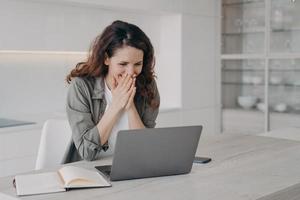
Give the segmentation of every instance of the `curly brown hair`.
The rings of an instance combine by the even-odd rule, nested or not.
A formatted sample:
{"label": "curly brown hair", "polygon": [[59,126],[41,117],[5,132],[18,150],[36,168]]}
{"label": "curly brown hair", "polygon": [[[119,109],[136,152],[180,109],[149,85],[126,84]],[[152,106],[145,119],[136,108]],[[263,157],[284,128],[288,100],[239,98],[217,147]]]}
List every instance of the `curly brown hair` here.
{"label": "curly brown hair", "polygon": [[147,99],[147,103],[153,108],[157,108],[160,104],[154,100],[155,95],[154,93],[156,88],[153,87],[153,82],[155,77],[154,72],[155,61],[154,54],[154,50],[150,40],[144,32],[136,25],[118,20],[106,27],[102,33],[96,37],[90,48],[88,57],[86,61],[77,63],[76,67],[67,75],[66,79],[67,83],[71,82],[72,78],[77,77],[105,77],[108,72],[108,68],[104,62],[107,55],[110,58],[115,54],[116,50],[125,46],[130,46],[142,50],[144,54],[143,59],[143,65],[141,73],[137,76],[136,83],[137,91],[137,95],[141,95]]}

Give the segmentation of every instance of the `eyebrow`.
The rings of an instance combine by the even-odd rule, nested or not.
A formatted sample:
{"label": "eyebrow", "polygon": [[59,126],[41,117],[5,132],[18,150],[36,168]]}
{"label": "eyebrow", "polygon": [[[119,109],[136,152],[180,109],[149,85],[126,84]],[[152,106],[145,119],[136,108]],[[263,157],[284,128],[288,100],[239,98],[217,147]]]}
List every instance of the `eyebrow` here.
{"label": "eyebrow", "polygon": [[[130,62],[125,61],[121,61],[118,63],[123,63],[128,64]],[[142,60],[135,63],[136,64],[144,62],[143,61]]]}

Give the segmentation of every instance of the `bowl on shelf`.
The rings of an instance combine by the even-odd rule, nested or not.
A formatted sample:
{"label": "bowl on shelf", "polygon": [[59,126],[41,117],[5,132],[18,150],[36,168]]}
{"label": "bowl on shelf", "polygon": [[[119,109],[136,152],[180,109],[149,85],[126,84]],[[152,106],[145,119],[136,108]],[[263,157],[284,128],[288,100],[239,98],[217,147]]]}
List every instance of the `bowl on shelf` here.
{"label": "bowl on shelf", "polygon": [[256,96],[238,96],[238,97],[237,101],[240,106],[245,109],[250,109],[257,103],[258,99]]}
{"label": "bowl on shelf", "polygon": [[270,79],[270,83],[276,85],[281,84],[283,80],[281,77],[277,76],[271,76]]}
{"label": "bowl on shelf", "polygon": [[293,110],[293,111],[300,112],[300,103],[296,104],[294,104],[291,106]]}
{"label": "bowl on shelf", "polygon": [[295,86],[300,86],[300,81],[298,79],[297,81],[293,81],[293,83],[291,83]]}
{"label": "bowl on shelf", "polygon": [[261,111],[264,112],[266,110],[266,106],[265,103],[259,102],[261,103],[257,103],[256,108]]}
{"label": "bowl on shelf", "polygon": [[252,83],[256,85],[263,83],[263,78],[259,76],[255,76],[253,77],[252,78]]}
{"label": "bowl on shelf", "polygon": [[243,76],[242,79],[242,83],[243,83],[247,84],[252,83],[252,77],[250,76]]}
{"label": "bowl on shelf", "polygon": [[279,103],[277,104],[273,107],[274,111],[279,112],[285,112],[287,109],[287,104],[283,103]]}

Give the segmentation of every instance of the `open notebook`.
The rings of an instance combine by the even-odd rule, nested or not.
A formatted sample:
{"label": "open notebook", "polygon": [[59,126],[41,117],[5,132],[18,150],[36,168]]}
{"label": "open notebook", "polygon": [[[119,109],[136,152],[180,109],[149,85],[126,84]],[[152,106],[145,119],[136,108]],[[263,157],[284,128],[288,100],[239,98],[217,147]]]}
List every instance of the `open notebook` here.
{"label": "open notebook", "polygon": [[110,187],[111,183],[103,176],[97,172],[73,166],[65,166],[60,169],[56,172],[50,172],[35,174],[19,175],[15,176],[15,181],[16,185],[17,195],[21,196],[22,195],[27,195],[48,193],[61,192],[68,190],[66,189],[78,188],[101,187]]}

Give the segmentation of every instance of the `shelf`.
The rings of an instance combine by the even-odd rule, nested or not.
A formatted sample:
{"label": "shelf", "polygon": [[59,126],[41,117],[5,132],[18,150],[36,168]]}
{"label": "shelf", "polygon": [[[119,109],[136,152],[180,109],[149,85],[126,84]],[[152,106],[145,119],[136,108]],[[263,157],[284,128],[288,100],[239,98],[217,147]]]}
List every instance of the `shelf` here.
{"label": "shelf", "polygon": [[300,53],[270,53],[268,57],[266,58],[273,59],[300,59]]}
{"label": "shelf", "polygon": [[222,54],[221,57],[222,60],[237,60],[254,59],[300,59],[300,53],[269,53],[271,54],[264,56],[266,55],[260,54],[251,54],[247,53],[249,54]]}
{"label": "shelf", "polygon": [[[265,84],[263,83],[258,84],[250,83],[234,82],[227,82],[223,81],[222,84],[227,85],[241,85],[245,86],[243,85],[252,86],[265,86]],[[290,84],[286,83],[284,84],[269,84],[269,86],[276,87],[282,86],[287,87],[298,87],[296,88],[300,87],[300,85]]]}
{"label": "shelf", "polygon": [[277,29],[273,28],[271,29],[272,33],[282,33],[287,32],[300,31],[300,28],[296,27],[298,28],[291,28],[287,29],[283,28],[281,29]]}
{"label": "shelf", "polygon": [[223,3],[222,6],[241,6],[247,4],[262,3],[266,2],[263,0],[240,0],[242,1],[227,3]]}
{"label": "shelf", "polygon": [[261,54],[222,54],[221,57],[221,59],[226,60],[236,60],[251,59],[265,59],[265,56]]}
{"label": "shelf", "polygon": [[[244,109],[238,106],[237,106],[233,108],[223,108],[223,111],[228,112],[238,112],[236,113],[241,114],[240,112],[251,114],[258,113],[256,114],[261,114],[264,112],[254,107],[250,109]],[[282,115],[280,116],[284,117],[284,115],[289,116],[293,116],[293,115],[298,118],[298,116],[300,112],[300,110],[296,110],[291,108],[284,112],[281,112],[275,111],[271,108],[269,108],[270,110],[270,114],[275,115]]]}
{"label": "shelf", "polygon": [[[300,110],[297,110],[290,108],[287,110],[283,112],[274,111],[270,106],[269,110],[270,108],[270,114],[273,115],[295,115],[295,117],[299,115],[300,114]],[[233,110],[237,112],[249,112],[249,114],[252,113],[256,113],[261,114],[264,112],[260,110],[259,110],[254,106],[253,108],[249,109],[244,109],[239,106],[234,107],[236,108],[222,108],[225,110]]]}
{"label": "shelf", "polygon": [[264,86],[264,84],[263,83],[257,84],[249,83],[235,82],[224,82],[223,80],[222,85],[224,84],[225,85],[241,85],[256,86]]}
{"label": "shelf", "polygon": [[[243,30],[238,32],[237,31],[231,32],[222,32],[223,35],[238,34],[246,34],[261,33],[265,33],[265,29],[264,27],[260,27],[254,28],[256,27],[249,29],[247,29],[243,28]],[[300,31],[300,28],[293,28],[285,29],[287,28],[278,29],[272,28],[271,31],[273,33],[291,32],[296,31],[294,32],[299,31]],[[223,18],[224,22],[226,20],[231,20],[233,19],[229,19]]]}
{"label": "shelf", "polygon": [[245,30],[238,32],[223,32],[222,35],[225,36],[239,35],[248,34],[263,34],[265,33],[265,29],[263,28],[256,28],[258,29],[254,29],[250,30],[252,29]]}
{"label": "shelf", "polygon": [[240,72],[249,71],[253,72],[260,71],[266,71],[263,69],[224,69],[223,67],[222,71],[228,72],[232,71],[236,71]]}
{"label": "shelf", "polygon": [[244,109],[239,106],[235,106],[237,107],[231,107],[229,108],[225,107],[224,106],[223,111],[227,112],[225,111],[229,112],[227,111],[238,112],[242,112],[253,113],[257,113],[261,114],[263,112],[255,108],[248,109]]}
{"label": "shelf", "polygon": [[[224,69],[223,67],[222,71],[240,71],[238,72],[243,71],[249,71],[253,72],[260,71],[266,71],[263,69]],[[278,72],[276,71],[281,72],[291,72],[300,71],[300,69],[269,69],[269,72]]]}
{"label": "shelf", "polygon": [[293,114],[298,116],[300,114],[300,110],[295,110],[291,109],[284,112],[273,111],[271,108],[270,113],[271,115],[278,114]]}

